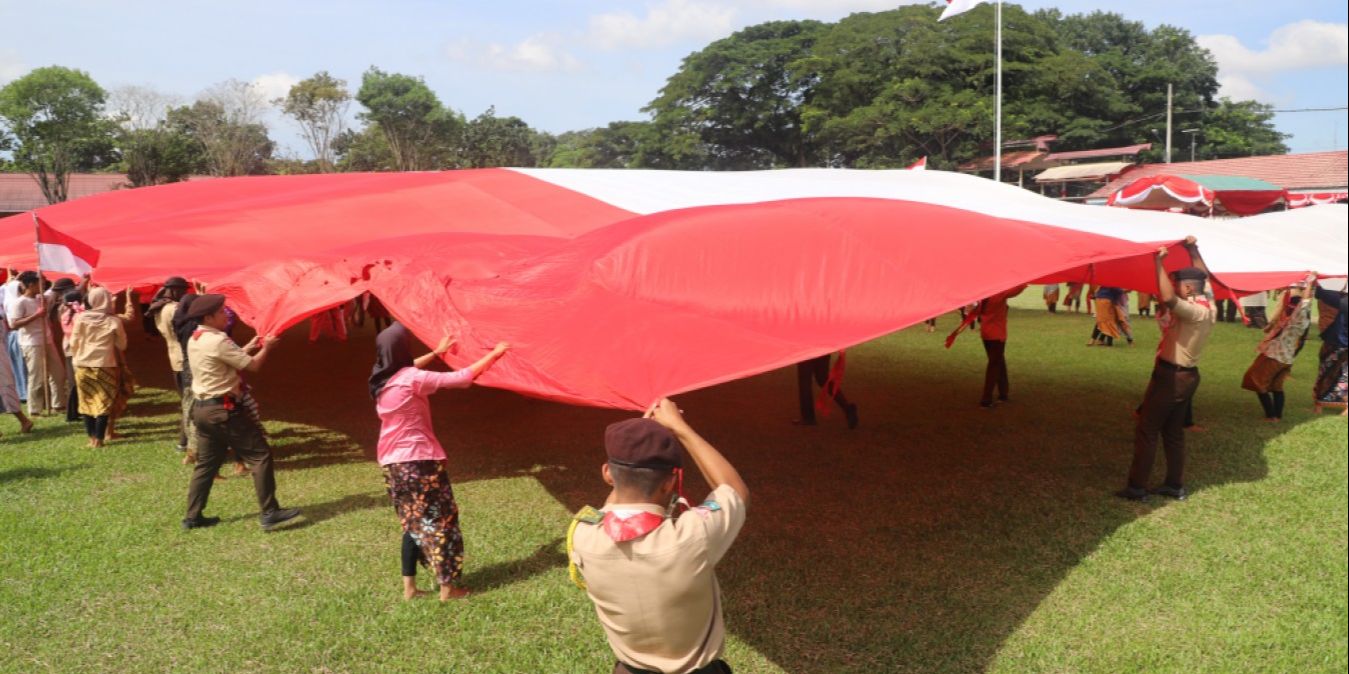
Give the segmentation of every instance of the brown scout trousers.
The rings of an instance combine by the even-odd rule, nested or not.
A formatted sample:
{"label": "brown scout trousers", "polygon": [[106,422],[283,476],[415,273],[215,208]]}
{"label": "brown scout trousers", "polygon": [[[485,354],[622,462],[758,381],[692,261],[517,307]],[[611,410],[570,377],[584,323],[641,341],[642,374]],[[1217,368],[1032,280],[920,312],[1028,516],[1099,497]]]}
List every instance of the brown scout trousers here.
{"label": "brown scout trousers", "polygon": [[228,449],[233,448],[238,456],[247,466],[252,474],[259,508],[264,515],[279,508],[275,493],[276,487],[271,453],[263,431],[246,410],[235,403],[231,409],[220,401],[199,401],[193,405],[192,416],[197,435],[197,459],[189,488],[186,518],[192,520],[200,516],[206,505],[216,475],[225,458]]}
{"label": "brown scout trousers", "polygon": [[1159,359],[1154,368],[1140,412],[1135,431],[1135,453],[1129,476],[1129,487],[1146,489],[1156,455],[1158,437],[1160,434],[1164,447],[1167,469],[1164,484],[1171,487],[1183,487],[1185,443],[1184,427],[1187,410],[1200,382],[1198,368],[1183,368]]}

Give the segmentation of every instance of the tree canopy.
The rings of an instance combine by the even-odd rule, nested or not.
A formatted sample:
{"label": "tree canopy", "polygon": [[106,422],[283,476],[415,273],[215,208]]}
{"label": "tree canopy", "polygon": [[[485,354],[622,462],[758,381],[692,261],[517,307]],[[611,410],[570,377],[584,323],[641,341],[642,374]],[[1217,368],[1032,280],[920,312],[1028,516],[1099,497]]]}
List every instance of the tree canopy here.
{"label": "tree canopy", "polygon": [[117,157],[113,141],[114,124],[103,115],[107,93],[85,72],[58,66],[36,68],[0,89],[0,119],[7,130],[0,130],[0,149],[10,149],[14,166],[35,176],[45,198],[52,204],[67,199],[67,177],[72,172],[102,168],[115,162]]}
{"label": "tree canopy", "polygon": [[[854,14],[837,22],[772,22],[746,28],[687,57],[648,109],[664,151],[648,148],[633,155],[645,158],[678,157],[680,168],[759,168],[811,165],[870,167],[900,167],[928,155],[936,166],[946,168],[992,152],[994,88],[993,7],[981,6],[953,21],[938,22],[938,7],[913,5],[883,12]],[[1269,116],[1244,115],[1217,100],[1217,64],[1188,31],[1165,24],[1152,29],[1106,12],[1065,16],[1053,9],[1027,13],[1015,4],[1004,6],[1004,138],[1058,135],[1056,149],[1073,150],[1160,141],[1155,131],[1165,112],[1167,83],[1172,84],[1178,123],[1214,129],[1211,137],[1251,137],[1249,144],[1223,143],[1209,148],[1205,156],[1287,151]]]}

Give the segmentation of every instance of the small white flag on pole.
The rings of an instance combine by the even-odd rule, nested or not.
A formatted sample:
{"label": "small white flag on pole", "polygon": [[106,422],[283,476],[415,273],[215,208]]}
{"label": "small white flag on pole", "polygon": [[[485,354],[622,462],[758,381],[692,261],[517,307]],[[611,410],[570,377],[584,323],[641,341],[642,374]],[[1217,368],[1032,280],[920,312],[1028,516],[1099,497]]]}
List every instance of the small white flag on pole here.
{"label": "small white flag on pole", "polygon": [[98,250],[75,238],[62,233],[52,228],[34,214],[36,229],[37,249],[39,261],[39,268],[43,270],[80,276],[91,273],[98,263],[100,255]]}
{"label": "small white flag on pole", "polygon": [[947,6],[941,15],[938,20],[941,21],[968,11],[987,0],[947,0]]}

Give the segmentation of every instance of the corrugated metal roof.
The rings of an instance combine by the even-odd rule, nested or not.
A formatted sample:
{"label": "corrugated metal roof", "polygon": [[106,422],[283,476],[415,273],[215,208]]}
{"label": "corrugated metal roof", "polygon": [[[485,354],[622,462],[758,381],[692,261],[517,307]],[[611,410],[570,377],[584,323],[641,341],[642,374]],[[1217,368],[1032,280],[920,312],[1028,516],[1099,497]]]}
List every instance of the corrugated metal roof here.
{"label": "corrugated metal roof", "polygon": [[[21,212],[48,205],[35,178],[26,173],[0,173],[0,213],[8,213]],[[122,188],[128,186],[125,174],[70,174],[67,185],[68,199],[73,199]]]}
{"label": "corrugated metal roof", "polygon": [[1211,175],[1241,176],[1261,180],[1284,189],[1343,189],[1349,185],[1349,151],[1339,151],[1248,157],[1192,162],[1179,162],[1168,164],[1150,164],[1137,167],[1118,179],[1092,193],[1089,197],[1105,197],[1132,181],[1144,177],[1165,173],[1193,176]]}
{"label": "corrugated metal roof", "polygon": [[[1030,150],[1026,151],[1004,152],[1001,158],[1003,169],[1039,170],[1057,165],[1057,162],[1046,161],[1047,153],[1037,150]],[[961,171],[992,171],[994,163],[994,158],[990,156],[962,164],[957,168]]]}
{"label": "corrugated metal roof", "polygon": [[1136,156],[1140,153],[1152,149],[1152,143],[1110,148],[1052,153],[1046,158],[1053,161],[1065,161],[1096,158],[1132,156]]}
{"label": "corrugated metal roof", "polygon": [[1098,163],[1080,164],[1056,167],[1045,170],[1035,177],[1035,181],[1041,183],[1092,180],[1102,180],[1117,174],[1135,165],[1130,162],[1102,162]]}

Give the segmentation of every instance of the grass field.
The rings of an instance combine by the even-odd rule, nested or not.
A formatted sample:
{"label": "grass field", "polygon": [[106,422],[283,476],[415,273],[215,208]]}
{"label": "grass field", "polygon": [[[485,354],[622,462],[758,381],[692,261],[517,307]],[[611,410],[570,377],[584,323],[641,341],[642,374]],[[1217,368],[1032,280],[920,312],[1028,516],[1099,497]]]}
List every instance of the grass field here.
{"label": "grass field", "polygon": [[[1220,323],[1206,354],[1196,410],[1207,432],[1189,435],[1189,501],[1136,504],[1115,499],[1131,455],[1131,412],[1147,379],[1157,329],[1143,321],[1138,348],[1087,349],[1088,318],[1014,309],[1008,350],[1014,401],[991,412],[976,407],[984,359],[978,339],[962,338],[950,352],[940,347],[951,316],[930,336],[917,327],[850,350],[846,390],[861,407],[862,427],[849,432],[837,412],[814,429],[794,427],[795,375],[787,369],[680,397],[687,418],[738,465],[755,494],[748,525],[719,571],[726,601],[730,659],[738,673],[946,672],[1345,671],[1348,620],[1346,420],[1337,416],[1311,418],[1309,389],[1316,365],[1310,352],[1296,365],[1284,424],[1263,424],[1254,396],[1238,388],[1257,332]],[[364,385],[373,351],[368,330],[347,343],[310,346],[293,333],[255,382],[275,447],[280,500],[306,510],[299,523],[267,534],[258,529],[251,480],[218,481],[206,512],[225,518],[218,528],[181,532],[188,470],[173,451],[173,402],[161,346],[133,335],[133,362],[143,387],[123,428],[129,437],[99,452],[87,449],[80,429],[48,417],[32,436],[20,436],[10,416],[0,425],[0,672],[608,672],[613,660],[586,597],[567,582],[562,540],[570,511],[603,500],[601,429],[623,413],[559,406],[484,388],[438,395],[437,428],[449,451],[468,549],[466,582],[477,594],[465,602],[401,601],[398,573],[399,530],[372,455],[377,426]]]}

